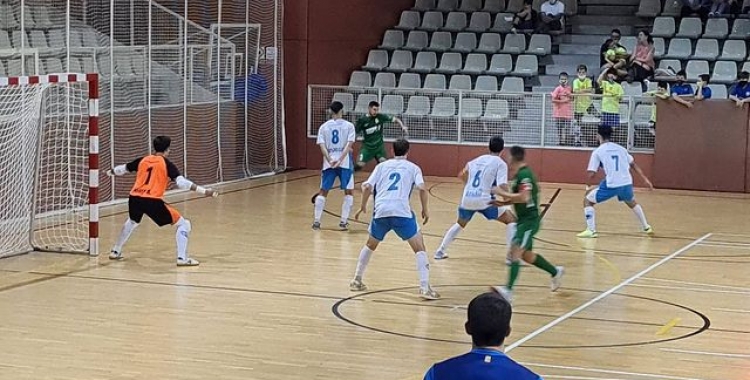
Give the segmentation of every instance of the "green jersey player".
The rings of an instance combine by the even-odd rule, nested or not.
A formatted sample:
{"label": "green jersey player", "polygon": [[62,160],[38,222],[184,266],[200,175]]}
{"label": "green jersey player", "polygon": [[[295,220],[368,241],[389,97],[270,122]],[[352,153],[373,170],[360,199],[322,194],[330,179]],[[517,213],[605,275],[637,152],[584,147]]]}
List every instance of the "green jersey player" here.
{"label": "green jersey player", "polygon": [[374,159],[379,163],[385,161],[387,157],[384,143],[383,130],[385,124],[393,122],[398,124],[405,133],[407,129],[399,118],[390,115],[379,113],[380,104],[376,101],[369,102],[368,114],[360,118],[356,122],[355,127],[358,134],[362,134],[364,139],[356,163],[355,170],[360,170],[370,161]]}

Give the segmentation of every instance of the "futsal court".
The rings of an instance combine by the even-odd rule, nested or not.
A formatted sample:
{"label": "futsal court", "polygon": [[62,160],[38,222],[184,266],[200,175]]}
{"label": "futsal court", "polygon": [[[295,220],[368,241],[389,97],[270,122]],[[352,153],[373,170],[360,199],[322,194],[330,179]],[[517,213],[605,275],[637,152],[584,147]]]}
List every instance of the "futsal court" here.
{"label": "futsal court", "polygon": [[[124,249],[124,261],[51,253],[35,253],[0,260],[0,314],[3,348],[0,352],[0,379],[394,379],[420,379],[431,364],[470,349],[470,339],[463,331],[467,302],[490,286],[506,283],[505,226],[475,218],[450,248],[450,259],[431,262],[431,283],[444,298],[431,302],[419,300],[414,260],[408,246],[391,233],[377,249],[364,279],[369,292],[353,294],[347,289],[368,230],[366,223],[352,222],[350,232],[337,231],[342,192],[331,192],[321,231],[313,231],[311,196],[320,184],[318,171],[300,171],[226,186],[219,198],[190,199],[178,194],[170,200],[193,223],[189,251],[202,265],[192,268],[176,268],[174,230],[144,222]],[[750,214],[749,196],[720,193],[661,191],[635,193],[657,233],[653,238],[640,234],[633,214],[623,205],[611,202],[597,207],[599,239],[581,240],[574,236],[583,229],[582,186],[543,184],[545,217],[535,248],[555,264],[567,267],[562,289],[550,294],[548,275],[533,267],[523,267],[515,293],[512,333],[505,348],[510,355],[547,379],[698,380],[747,380],[750,375],[750,239],[746,215]],[[457,179],[430,177],[429,181],[431,220],[422,228],[431,257],[454,218],[462,187]],[[108,251],[126,216],[122,205],[104,209],[101,223],[102,251]],[[356,192],[354,215],[361,200]],[[418,212],[418,198],[413,196],[413,205]],[[358,184],[367,175],[358,172]]]}

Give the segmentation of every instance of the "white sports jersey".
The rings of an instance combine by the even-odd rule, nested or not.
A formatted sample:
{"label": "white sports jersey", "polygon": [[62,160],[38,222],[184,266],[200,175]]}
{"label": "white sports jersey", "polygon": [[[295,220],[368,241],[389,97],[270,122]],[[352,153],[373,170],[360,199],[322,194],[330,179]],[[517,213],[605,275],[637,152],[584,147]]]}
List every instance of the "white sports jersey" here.
{"label": "white sports jersey", "polygon": [[409,201],[414,186],[420,187],[424,187],[424,181],[421,169],[415,164],[403,158],[393,158],[377,165],[365,184],[371,185],[374,189],[375,198],[374,205],[374,218],[397,217],[405,217],[410,218],[413,216],[411,207]]}
{"label": "white sports jersey", "polygon": [[[356,137],[355,126],[351,123],[343,119],[334,120],[332,119],[325,122],[319,129],[316,144],[324,144],[332,160],[339,160],[344,149],[349,142],[353,143]],[[339,167],[346,169],[352,169],[352,161],[348,153]],[[323,166],[323,170],[329,169],[330,165],[324,158]]]}
{"label": "white sports jersey", "polygon": [[608,142],[601,145],[592,152],[588,167],[588,171],[596,172],[601,166],[606,174],[606,184],[608,188],[614,188],[633,184],[633,180],[630,171],[630,164],[633,163],[633,157],[629,154],[625,148],[615,143]]}
{"label": "white sports jersey", "polygon": [[491,191],[494,186],[507,184],[508,178],[508,167],[504,160],[498,156],[488,154],[479,157],[469,162],[466,166],[468,176],[461,203],[461,208],[468,210],[482,210],[487,208],[489,203],[492,199]]}

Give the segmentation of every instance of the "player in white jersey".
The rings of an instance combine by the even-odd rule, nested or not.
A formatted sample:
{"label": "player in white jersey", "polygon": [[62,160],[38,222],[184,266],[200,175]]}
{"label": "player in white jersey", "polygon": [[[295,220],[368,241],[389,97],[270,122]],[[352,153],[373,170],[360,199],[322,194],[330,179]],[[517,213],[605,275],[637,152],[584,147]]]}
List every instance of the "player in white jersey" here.
{"label": "player in white jersey", "polygon": [[332,189],[336,178],[339,178],[340,187],[345,193],[342,206],[339,228],[344,231],[348,229],[348,219],[354,200],[353,196],[354,180],[353,160],[351,156],[351,152],[356,138],[355,128],[353,124],[343,119],[343,103],[335,101],[329,106],[333,116],[319,128],[317,142],[324,158],[322,170],[320,191],[314,199],[314,221],[312,227],[315,231],[321,228],[321,217],[325,208],[326,198],[330,189]]}
{"label": "player in white jersey", "polygon": [[423,225],[429,221],[428,196],[421,169],[406,158],[409,148],[409,142],[403,139],[399,139],[392,143],[395,157],[377,165],[368,179],[362,186],[363,194],[361,208],[354,217],[358,219],[361,213],[367,213],[367,205],[370,194],[374,194],[373,217],[369,227],[369,238],[360,253],[354,278],[350,284],[350,291],[363,291],[368,289],[361,280],[372,255],[387,233],[392,230],[403,240],[407,241],[415,253],[416,265],[419,276],[420,289],[419,294],[423,299],[434,300],[441,297],[429,285],[429,261],[422,236],[409,202],[412,190],[415,186],[419,191],[422,208]]}
{"label": "player in white jersey", "polygon": [[[630,171],[631,169],[640,175],[649,188],[653,190],[653,185],[624,147],[610,141],[612,133],[612,126],[600,126],[598,130],[599,147],[592,152],[588,167],[588,175],[586,183],[587,194],[584,199],[584,212],[587,229],[576,236],[580,238],[598,238],[595,222],[595,214],[594,205],[608,200],[616,196],[618,200],[625,203],[632,209],[641,225],[643,231],[650,235],[654,233],[653,229],[648,223],[642,208],[635,200],[633,192],[633,179]],[[596,188],[590,185],[599,168],[602,168],[606,176]]]}
{"label": "player in white jersey", "polygon": [[[506,234],[506,239],[509,255],[516,229],[516,219],[509,207],[498,207],[490,204],[494,199],[492,192],[493,187],[498,187],[508,192],[508,166],[500,156],[504,148],[504,140],[499,136],[493,136],[489,142],[489,153],[476,158],[468,163],[461,172],[460,176],[465,185],[461,203],[458,209],[458,220],[446,233],[440,246],[435,253],[435,259],[444,259],[448,258],[447,250],[449,246],[470,221],[475,213],[480,213],[488,220],[496,220],[507,225]],[[505,261],[510,262],[508,256]]]}

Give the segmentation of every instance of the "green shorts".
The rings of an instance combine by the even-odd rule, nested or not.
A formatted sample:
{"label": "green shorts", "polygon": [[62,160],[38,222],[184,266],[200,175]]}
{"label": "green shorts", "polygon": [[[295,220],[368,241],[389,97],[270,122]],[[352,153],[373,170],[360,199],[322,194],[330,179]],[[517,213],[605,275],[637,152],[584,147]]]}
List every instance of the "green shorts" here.
{"label": "green shorts", "polygon": [[535,236],[538,232],[540,228],[540,222],[536,220],[528,221],[519,220],[517,224],[517,230],[514,236],[513,240],[513,244],[520,247],[526,251],[533,251],[533,241]]}
{"label": "green shorts", "polygon": [[366,163],[374,159],[375,159],[379,162],[381,158],[383,159],[387,159],[386,151],[384,146],[377,149],[367,148],[363,147],[360,151],[358,158],[358,162]]}

